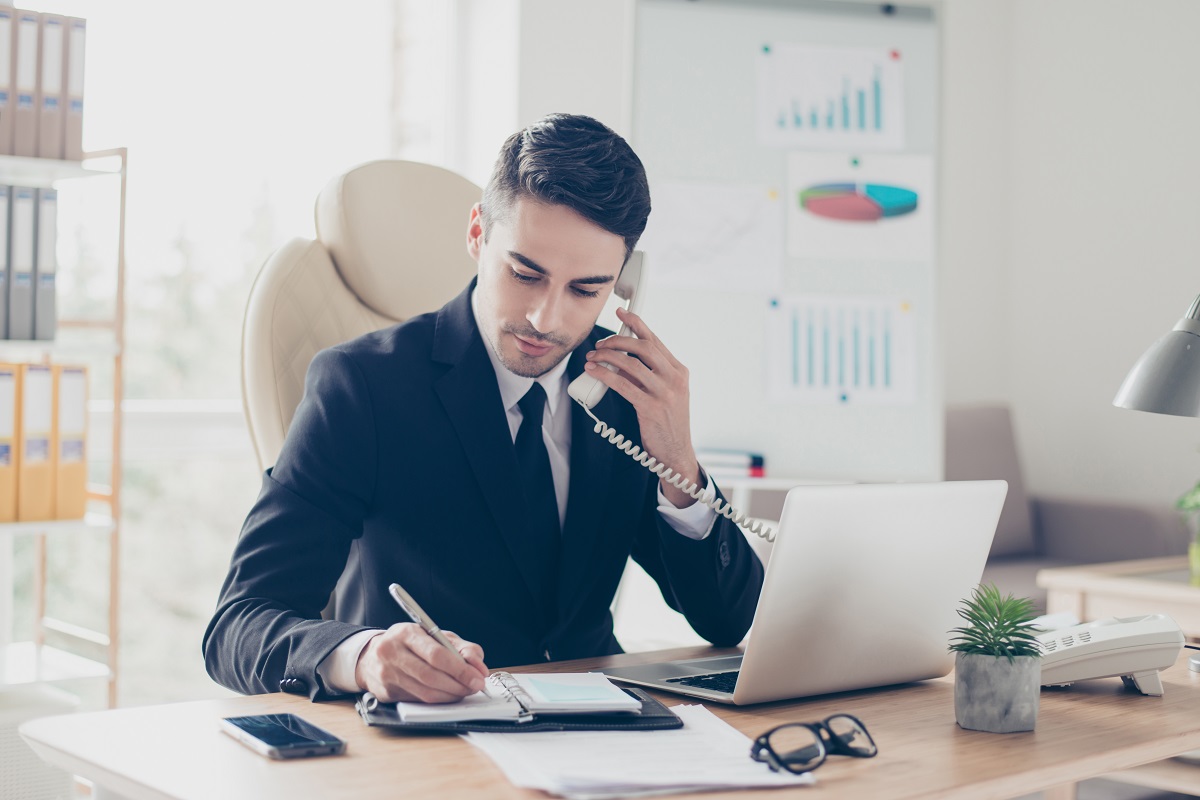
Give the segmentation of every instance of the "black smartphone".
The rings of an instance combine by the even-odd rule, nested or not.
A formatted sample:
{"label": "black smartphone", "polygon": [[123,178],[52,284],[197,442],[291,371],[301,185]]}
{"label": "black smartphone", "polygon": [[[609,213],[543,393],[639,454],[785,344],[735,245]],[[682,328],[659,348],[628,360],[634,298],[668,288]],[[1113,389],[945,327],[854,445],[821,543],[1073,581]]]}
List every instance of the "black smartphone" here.
{"label": "black smartphone", "polygon": [[346,742],[292,713],[270,714],[223,718],[220,723],[223,731],[255,751],[270,758],[281,759],[340,754],[345,750]]}

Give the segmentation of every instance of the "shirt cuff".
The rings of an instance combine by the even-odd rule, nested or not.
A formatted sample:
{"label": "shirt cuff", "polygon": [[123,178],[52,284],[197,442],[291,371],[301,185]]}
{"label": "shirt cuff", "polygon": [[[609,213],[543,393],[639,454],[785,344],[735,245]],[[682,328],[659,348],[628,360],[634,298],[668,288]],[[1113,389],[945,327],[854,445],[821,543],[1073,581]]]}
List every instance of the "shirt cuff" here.
{"label": "shirt cuff", "polygon": [[[697,541],[705,539],[710,533],[718,515],[713,509],[698,500],[685,508],[677,508],[664,496],[660,479],[657,485],[657,493],[658,511],[665,521],[673,530],[686,537]],[[703,496],[715,499],[716,490],[710,477],[705,473],[706,483]]]}
{"label": "shirt cuff", "polygon": [[372,629],[360,631],[344,640],[317,665],[316,671],[329,692],[333,694],[355,694],[362,691],[358,685],[355,676],[357,661],[363,649],[372,638],[383,633],[383,630]]}

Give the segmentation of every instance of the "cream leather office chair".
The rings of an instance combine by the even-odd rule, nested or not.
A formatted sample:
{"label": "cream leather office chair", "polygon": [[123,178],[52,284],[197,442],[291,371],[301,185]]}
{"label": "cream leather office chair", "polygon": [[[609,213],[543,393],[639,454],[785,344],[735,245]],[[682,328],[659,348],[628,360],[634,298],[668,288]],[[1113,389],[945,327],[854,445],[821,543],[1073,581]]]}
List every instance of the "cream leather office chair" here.
{"label": "cream leather office chair", "polygon": [[304,378],[310,361],[319,350],[440,307],[464,288],[477,268],[465,249],[469,208],[480,199],[481,190],[467,179],[442,168],[413,162],[385,160],[363,164],[331,180],[318,196],[315,209],[317,240],[294,238],[274,252],[262,266],[250,292],[243,325],[241,374],[244,411],[261,470],[274,465],[304,389]]}

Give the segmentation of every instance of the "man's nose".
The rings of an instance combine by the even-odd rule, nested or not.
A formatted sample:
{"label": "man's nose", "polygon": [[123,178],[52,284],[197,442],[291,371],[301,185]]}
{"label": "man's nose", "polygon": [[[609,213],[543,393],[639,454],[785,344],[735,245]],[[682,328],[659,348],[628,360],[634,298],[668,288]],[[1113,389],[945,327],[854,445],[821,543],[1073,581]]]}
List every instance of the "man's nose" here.
{"label": "man's nose", "polygon": [[527,313],[527,320],[539,333],[548,334],[553,332],[561,326],[562,304],[556,293],[549,292],[541,296],[535,304]]}

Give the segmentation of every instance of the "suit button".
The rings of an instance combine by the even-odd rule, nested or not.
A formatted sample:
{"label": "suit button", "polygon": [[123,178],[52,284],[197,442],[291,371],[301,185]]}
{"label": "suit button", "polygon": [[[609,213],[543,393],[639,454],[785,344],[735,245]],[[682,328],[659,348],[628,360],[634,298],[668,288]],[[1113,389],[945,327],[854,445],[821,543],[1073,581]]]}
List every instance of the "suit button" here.
{"label": "suit button", "polygon": [[731,561],[731,557],[728,542],[722,541],[719,547],[719,557],[722,568],[728,567]]}
{"label": "suit button", "polygon": [[306,682],[300,679],[294,678],[285,678],[280,683],[280,690],[286,692],[298,694],[306,694],[308,689]]}

